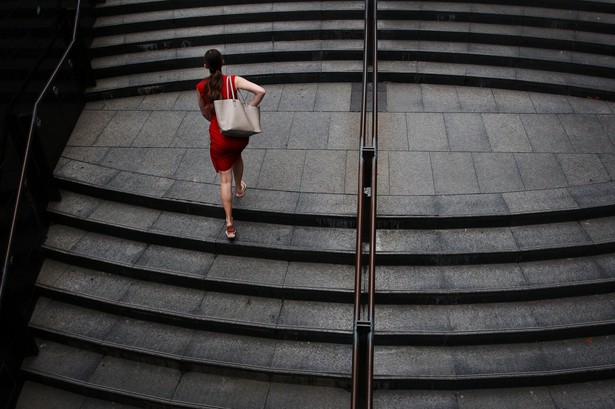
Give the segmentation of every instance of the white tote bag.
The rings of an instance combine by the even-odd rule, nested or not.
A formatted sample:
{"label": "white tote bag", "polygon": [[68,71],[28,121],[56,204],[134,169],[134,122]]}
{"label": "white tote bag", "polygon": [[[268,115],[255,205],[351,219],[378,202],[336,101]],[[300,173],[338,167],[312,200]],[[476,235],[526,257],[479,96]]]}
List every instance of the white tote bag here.
{"label": "white tote bag", "polygon": [[239,99],[235,92],[232,82],[232,76],[228,75],[226,81],[227,96],[230,91],[231,98],[216,100],[214,102],[214,107],[218,123],[222,134],[226,136],[243,137],[247,137],[261,132],[260,125],[260,108],[256,106],[252,106]]}

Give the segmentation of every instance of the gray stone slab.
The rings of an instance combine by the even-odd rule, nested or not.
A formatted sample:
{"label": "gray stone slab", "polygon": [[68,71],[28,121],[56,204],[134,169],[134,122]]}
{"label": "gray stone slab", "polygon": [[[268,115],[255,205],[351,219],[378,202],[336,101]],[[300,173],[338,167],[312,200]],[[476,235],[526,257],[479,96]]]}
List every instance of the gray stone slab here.
{"label": "gray stone slab", "polygon": [[[354,249],[356,242],[356,232],[354,229],[330,228],[324,228],[304,226],[295,226],[291,244],[293,246],[316,249],[324,249],[332,251],[340,250],[348,252]],[[312,260],[317,262],[320,260]]]}
{"label": "gray stone slab", "polygon": [[472,156],[477,177],[481,192],[488,193],[502,192],[521,191],[524,187],[515,159],[512,153],[473,153]]}
{"label": "gray stone slab", "polygon": [[388,153],[389,161],[389,174],[390,192],[394,195],[431,195],[435,194],[435,190],[430,155],[426,152],[412,152],[396,151]]}
{"label": "gray stone slab", "polygon": [[182,377],[173,396],[173,399],[180,402],[187,402],[215,407],[231,407],[239,409],[247,409],[260,408],[264,407],[267,400],[267,396],[269,388],[269,383],[260,381],[219,376],[207,374],[190,372],[185,374]]}
{"label": "gray stone slab", "polygon": [[378,115],[378,146],[379,150],[408,150],[408,138],[406,128],[406,115],[403,113],[389,113],[383,112]]}
{"label": "gray stone slab", "polygon": [[[598,119],[602,125],[604,130],[607,134],[610,137],[611,141],[615,143],[615,115],[600,115],[599,114]],[[615,104],[614,106],[614,111],[615,109]]]}
{"label": "gray stone slab", "polygon": [[61,191],[62,200],[57,202],[50,202],[47,209],[58,211],[58,212],[70,214],[85,218],[91,215],[103,202],[102,200],[91,197],[85,196],[68,191]]}
{"label": "gray stone slab", "polygon": [[455,370],[452,353],[450,349],[443,347],[382,346],[375,349],[374,360],[374,372],[375,376],[382,376],[386,375],[390,376],[419,377],[450,376],[455,374]]}
{"label": "gray stone slab", "polygon": [[615,153],[615,146],[605,131],[596,115],[565,115],[561,114],[559,118],[571,141],[576,153]]}
{"label": "gray stone slab", "polygon": [[165,399],[170,399],[182,377],[179,370],[150,364],[107,356],[102,360],[89,380],[90,383],[118,389],[124,391]]}
{"label": "gray stone slab", "polygon": [[574,111],[566,96],[556,95],[545,93],[529,93],[529,95],[535,108],[537,113],[573,113]]}
{"label": "gray stone slab", "polygon": [[424,110],[420,84],[407,84],[387,83],[387,110],[390,112],[423,112]]}
{"label": "gray stone slab", "polygon": [[153,111],[132,143],[132,147],[167,147],[171,145],[185,115],[185,111]]}
{"label": "gray stone slab", "polygon": [[305,192],[326,193],[344,193],[345,189],[346,151],[314,150],[310,150],[306,152],[304,168],[301,183],[301,191]]}
{"label": "gray stone slab", "polygon": [[594,242],[597,243],[612,242],[615,238],[615,217],[606,217],[595,219],[582,221],[581,224],[584,229]]}
{"label": "gray stone slab", "polygon": [[65,159],[73,159],[79,161],[97,164],[101,163],[108,151],[108,147],[100,147],[78,146],[66,146],[62,154]]}
{"label": "gray stone slab", "polygon": [[48,232],[44,245],[49,247],[56,248],[63,250],[69,250],[84,237],[86,233],[85,231],[61,225],[51,225]]}
{"label": "gray stone slab", "polygon": [[56,168],[54,175],[58,177],[74,180],[95,185],[104,185],[110,181],[114,177],[118,174],[118,170],[106,167],[96,165],[74,160],[70,160],[60,167]]}
{"label": "gray stone slab", "polygon": [[300,262],[291,262],[288,266],[284,281],[284,286],[290,288],[311,288],[334,289],[341,289],[351,291],[354,287],[355,267],[346,265],[336,264],[304,263]]}
{"label": "gray stone slab", "polygon": [[461,108],[455,87],[440,85],[422,84],[421,87],[424,109],[428,112],[459,112]]}
{"label": "gray stone slab", "polygon": [[118,238],[106,236],[95,233],[88,233],[72,247],[72,251],[82,255],[130,264],[134,263],[145,249],[146,244]]}
{"label": "gray stone slab", "polygon": [[[291,191],[278,190],[252,189],[251,190],[249,185],[245,196],[239,200],[236,199],[234,203],[234,208],[248,208],[252,210],[262,210],[269,211],[273,210],[278,212],[287,213],[293,213],[297,207],[300,193]],[[219,188],[212,198],[216,198],[219,194]]]}
{"label": "gray stone slab", "polygon": [[173,235],[179,237],[193,238],[203,240],[215,238],[219,234],[223,227],[223,221],[217,219],[206,217],[186,214],[167,212],[162,212],[151,227],[151,231],[158,232],[168,235]]}
{"label": "gray stone slab", "polygon": [[374,391],[374,408],[401,409],[458,409],[457,397],[455,392],[451,391],[433,391],[411,390],[386,390],[380,389]]}
{"label": "gray stone slab", "polygon": [[413,151],[445,151],[449,148],[445,122],[443,114],[437,113],[408,113],[406,116],[407,121],[408,139],[409,149]]}
{"label": "gray stone slab", "polygon": [[204,295],[202,291],[193,289],[176,287],[150,282],[139,282],[131,286],[121,300],[124,303],[142,307],[177,313],[191,313],[198,307]]}
{"label": "gray stone slab", "polygon": [[450,151],[491,151],[492,149],[482,116],[480,114],[468,113],[449,113],[444,115]]}
{"label": "gray stone slab", "polygon": [[135,194],[152,197],[164,197],[174,184],[174,179],[166,177],[162,177],[126,171],[120,171],[114,177],[104,185],[107,188],[125,192],[129,192]]}
{"label": "gray stone slab", "polygon": [[143,147],[138,148],[133,147],[129,148],[111,148],[104,160],[104,165],[112,169],[128,171],[153,176],[169,178],[173,178],[186,151],[187,150],[179,148]]}
{"label": "gray stone slab", "polygon": [[276,347],[276,341],[271,339],[250,337],[238,335],[217,333],[213,332],[197,331],[185,353],[186,359],[228,366],[253,367],[266,369],[270,369]]}
{"label": "gray stone slab", "polygon": [[280,111],[313,111],[315,104],[318,86],[315,82],[311,84],[285,84],[278,109]]}
{"label": "gray stone slab", "polygon": [[493,94],[497,104],[499,112],[520,113],[531,113],[535,112],[535,108],[528,93],[523,91],[517,91],[501,89],[493,89]]}
{"label": "gray stone slab", "polygon": [[532,388],[517,388],[486,390],[471,390],[463,391],[458,394],[458,399],[459,409],[479,409],[502,408],[511,409],[515,408],[536,409],[557,409],[551,398],[549,390],[545,388],[534,387]]}
{"label": "gray stone slab", "polygon": [[547,360],[548,364],[548,369],[591,368],[608,365],[610,366],[615,363],[615,347],[611,338],[607,336],[605,337],[596,337],[566,340],[555,342],[544,343],[540,345],[542,352]]}
{"label": "gray stone slab", "polygon": [[18,401],[16,404],[16,409],[37,409],[41,408],[52,409],[81,409],[86,397],[71,393],[44,385],[29,381],[26,381],[22,388]]}
{"label": "gray stone slab", "polygon": [[550,387],[550,393],[554,402],[558,408],[565,409],[608,409],[615,406],[615,383],[611,380],[597,381],[597,382],[575,384],[555,385]]}
{"label": "gray stone slab", "polygon": [[436,194],[456,194],[479,193],[480,191],[471,153],[459,152],[435,152],[430,154],[432,164],[435,189]]}
{"label": "gray stone slab", "polygon": [[230,320],[239,323],[246,323],[264,326],[274,326],[278,322],[283,301],[278,299],[272,299],[239,295],[226,294],[207,292],[201,304],[194,313],[198,316],[226,320]]}
{"label": "gray stone slab", "polygon": [[360,113],[352,112],[332,112],[327,145],[327,149],[351,149],[358,150],[360,142]]}
{"label": "gray stone slab", "polygon": [[103,339],[115,325],[117,321],[117,316],[55,301],[38,304],[32,317],[32,324],[39,327],[75,336],[90,337],[96,339]]}
{"label": "gray stone slab", "polygon": [[314,108],[314,111],[331,112],[348,112],[350,109],[351,84],[341,83],[327,83],[325,84],[318,84]]}
{"label": "gray stone slab", "polygon": [[597,296],[575,297],[552,300],[543,300],[531,303],[531,313],[535,318],[538,324],[544,326],[566,326],[571,327],[577,325],[585,325],[594,322],[599,322],[612,320],[615,316],[615,309],[606,296]]}
{"label": "gray stone slab", "polygon": [[306,151],[302,150],[267,150],[259,176],[257,184],[257,187],[261,189],[275,189],[289,191],[300,191],[306,159]]}
{"label": "gray stone slab", "polygon": [[434,332],[439,333],[448,333],[451,329],[451,324],[449,321],[449,308],[445,306],[425,305],[384,305],[378,304],[375,309],[375,331],[384,334],[388,332],[399,333],[430,333]]}
{"label": "gray stone slab", "polygon": [[404,215],[427,216],[439,215],[438,210],[437,201],[435,196],[407,196],[390,195],[386,196],[378,196],[378,213],[383,216]]}
{"label": "gray stone slab", "polygon": [[74,266],[70,266],[65,273],[54,283],[54,287],[61,290],[115,301],[121,299],[128,289],[135,281],[132,279],[96,271]]}
{"label": "gray stone slab", "polygon": [[453,349],[451,353],[454,361],[455,373],[459,375],[495,375],[528,373],[545,370],[547,366],[546,360],[540,349],[530,344],[508,344],[506,345],[496,345],[464,346]]}
{"label": "gray stone slab", "polygon": [[609,107],[608,103],[606,101],[594,100],[587,98],[572,97],[568,96],[568,101],[572,107],[575,113],[584,114],[611,114],[613,113]]}
{"label": "gray stone slab", "polygon": [[173,178],[179,180],[203,183],[214,183],[216,179],[216,173],[213,167],[210,157],[209,149],[188,149],[182,159]]}
{"label": "gray stone slab", "polygon": [[609,176],[611,180],[615,180],[615,155],[611,154],[601,154],[597,156],[599,157],[602,164],[607,171]]}
{"label": "gray stone slab", "polygon": [[545,211],[555,210],[574,209],[579,208],[574,199],[570,194],[567,189],[549,189],[547,190],[523,191],[503,193],[503,197],[511,213],[525,213]]}
{"label": "gray stone slab", "polygon": [[[281,286],[284,282],[289,262],[263,259],[254,259],[242,257],[228,256],[221,255],[216,257],[207,275],[207,279],[245,283]],[[240,239],[244,240],[245,234],[244,223],[241,223]]]}
{"label": "gray stone slab", "polygon": [[331,114],[327,112],[296,112],[293,118],[288,145],[288,149],[324,149],[327,147],[331,118]]}
{"label": "gray stone slab", "polygon": [[509,289],[513,288],[517,289],[522,288],[527,285],[526,280],[520,267],[513,264],[495,264],[491,265],[446,266],[439,268],[443,278],[443,287],[454,290],[481,289]]}
{"label": "gray stone slab", "polygon": [[267,398],[265,409],[310,408],[327,409],[333,409],[347,407],[350,405],[350,393],[340,388],[333,388],[313,386],[275,383],[272,383]]}
{"label": "gray stone slab", "polygon": [[[296,213],[301,214],[339,215],[349,216],[350,215],[356,215],[357,201],[356,193],[352,194],[337,194],[315,193],[301,193],[296,207]],[[347,190],[351,189],[347,184]],[[356,186],[354,186],[354,192],[356,192]],[[353,181],[356,183],[356,179]]]}
{"label": "gray stone slab", "polygon": [[532,147],[524,129],[520,117],[513,114],[482,114],[483,119],[487,132],[491,148],[495,152],[532,152]]}
{"label": "gray stone slab", "polygon": [[384,253],[407,253],[411,254],[432,253],[438,253],[443,251],[443,245],[441,236],[439,232],[434,230],[409,230],[405,231],[397,230],[377,230],[377,251]]}
{"label": "gray stone slab", "polygon": [[544,248],[551,248],[559,246],[568,246],[590,244],[591,239],[580,224],[575,222],[566,222],[562,223],[554,223],[547,225],[535,225],[517,226],[511,227],[512,233],[517,241],[519,248],[523,249]]}
{"label": "gray stone slab", "polygon": [[152,112],[146,111],[130,111],[117,111],[112,119],[100,134],[95,143],[98,146],[130,146],[146,123]]}
{"label": "gray stone slab", "polygon": [[558,154],[557,157],[559,162],[568,182],[572,186],[606,182],[610,182],[611,178],[607,170],[603,165],[599,156],[595,154]]}
{"label": "gray stone slab", "polygon": [[198,251],[194,251],[177,248],[153,245],[149,245],[141,255],[134,265],[145,268],[152,268],[158,271],[162,270],[170,272],[195,276],[204,276],[208,275],[215,256],[211,254]]}
{"label": "gray stone slab", "polygon": [[461,112],[497,112],[498,107],[491,89],[487,88],[477,88],[473,87],[457,86],[456,89]]}
{"label": "gray stone slab", "polygon": [[481,229],[459,229],[441,230],[440,232],[443,248],[447,251],[465,253],[485,253],[503,251],[513,251],[517,250],[515,239],[508,228],[483,228]]}
{"label": "gray stone slab", "polygon": [[469,332],[475,331],[488,333],[493,332],[516,330],[523,330],[527,328],[535,328],[537,323],[535,319],[532,315],[532,311],[528,306],[521,303],[494,303],[490,304],[468,304],[455,306],[455,308],[451,308],[449,314],[450,324],[454,331]]}
{"label": "gray stone slab", "polygon": [[310,342],[299,342],[279,341],[275,351],[272,363],[272,367],[293,371],[346,375],[352,371],[352,346],[347,344],[320,343]]}
{"label": "gray stone slab", "polygon": [[598,206],[612,204],[615,200],[615,186],[612,181],[608,183],[571,187],[568,190],[575,201],[580,207],[585,207]]}
{"label": "gray stone slab", "polygon": [[119,225],[142,230],[146,230],[161,216],[161,211],[153,209],[144,208],[140,206],[130,205],[116,202],[104,201],[89,215],[88,219],[93,220],[107,224]]}
{"label": "gray stone slab", "polygon": [[200,112],[186,112],[182,120],[182,121],[170,142],[170,147],[193,148],[209,148],[209,123],[202,115]]}
{"label": "gray stone slab", "polygon": [[79,117],[75,126],[67,143],[67,146],[91,146],[103,131],[110,123],[114,116],[114,112],[97,110],[84,110]]}
{"label": "gray stone slab", "polygon": [[556,156],[552,154],[518,153],[514,153],[515,160],[526,190],[544,189],[566,187],[568,183],[558,161]]}
{"label": "gray stone slab", "polygon": [[459,216],[482,215],[505,215],[509,214],[508,207],[500,194],[494,194],[483,193],[479,194],[460,194],[442,195],[434,197],[437,209],[437,214],[443,216]]}
{"label": "gray stone slab", "polygon": [[105,341],[125,347],[136,348],[158,354],[169,354],[178,357],[182,356],[192,339],[194,331],[193,329],[165,325],[153,322],[143,321],[123,317],[118,319],[117,323],[105,338]]}
{"label": "gray stone slab", "polygon": [[337,303],[289,300],[285,300],[282,307],[279,319],[277,323],[279,328],[308,328],[317,330],[348,331],[352,330],[353,305]]}
{"label": "gray stone slab", "polygon": [[[88,398],[80,409],[109,409],[109,401],[100,400],[91,398]],[[111,403],[113,409],[137,409],[136,407],[128,405],[115,402]]]}
{"label": "gray stone slab", "polygon": [[66,377],[86,382],[103,357],[102,355],[48,341],[37,340],[37,344],[40,351],[39,356],[26,358],[22,367]]}
{"label": "gray stone slab", "polygon": [[174,103],[171,109],[179,111],[197,111],[198,115],[202,117],[199,110],[197,98],[195,89],[188,91],[183,91],[179,92],[177,98]]}
{"label": "gray stone slab", "polygon": [[69,265],[47,258],[43,262],[37,280],[37,285],[49,286],[53,287],[57,280],[66,272],[69,267]]}
{"label": "gray stone slab", "polygon": [[250,140],[250,148],[269,148],[286,149],[288,146],[292,124],[294,116],[294,112],[261,112],[261,125],[262,133],[251,137]]}
{"label": "gray stone slab", "polygon": [[[167,111],[173,109],[179,97],[180,92],[170,92],[166,93],[159,93],[147,95],[144,97],[139,106],[139,109],[143,110],[162,111]],[[194,104],[198,106],[196,102],[196,97],[193,93]]]}
{"label": "gray stone slab", "polygon": [[549,260],[551,261],[521,263],[520,266],[529,285],[547,285],[597,280],[603,278],[603,274],[597,262],[592,259],[584,258],[579,259]]}
{"label": "gray stone slab", "polygon": [[437,290],[446,288],[444,273],[440,268],[423,266],[378,266],[376,270],[376,285],[377,291],[390,292],[416,291],[427,290]]}
{"label": "gray stone slab", "polygon": [[573,152],[574,148],[563,126],[556,115],[544,114],[524,114],[520,116],[525,131],[532,146],[534,152],[556,153],[561,152]]}

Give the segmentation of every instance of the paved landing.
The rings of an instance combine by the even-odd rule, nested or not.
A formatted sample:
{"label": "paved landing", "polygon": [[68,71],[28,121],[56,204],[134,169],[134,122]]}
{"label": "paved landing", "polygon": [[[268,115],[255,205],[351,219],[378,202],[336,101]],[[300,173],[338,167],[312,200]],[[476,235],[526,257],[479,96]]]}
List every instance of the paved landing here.
{"label": "paved landing", "polygon": [[[379,212],[384,215],[433,215],[500,214],[569,209],[615,203],[615,102],[509,90],[432,85],[386,83],[379,86],[379,133],[378,180]],[[248,193],[235,206],[276,211],[333,214],[353,214],[356,210],[360,92],[360,85],[347,83],[267,85],[268,93],[262,104],[262,134],[252,137],[244,155]],[[134,192],[151,196],[210,204],[219,204],[218,180],[209,159],[208,122],[200,115],[194,90],[87,103],[56,170],[58,176],[119,190]]]}

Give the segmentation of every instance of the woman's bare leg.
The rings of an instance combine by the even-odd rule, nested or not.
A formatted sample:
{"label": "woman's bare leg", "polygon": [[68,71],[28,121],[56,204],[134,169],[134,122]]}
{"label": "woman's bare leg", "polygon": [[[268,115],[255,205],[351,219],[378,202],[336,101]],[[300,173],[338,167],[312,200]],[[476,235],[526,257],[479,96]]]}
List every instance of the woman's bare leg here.
{"label": "woman's bare leg", "polygon": [[233,165],[232,169],[233,173],[234,181],[235,179],[236,192],[239,196],[243,195],[243,188],[242,183],[241,185],[244,169],[244,164],[241,154]]}
{"label": "woman's bare leg", "polygon": [[233,171],[234,170],[230,169],[226,171],[220,171],[220,191],[222,204],[225,212],[226,220],[226,225],[228,226],[232,225],[232,189]]}

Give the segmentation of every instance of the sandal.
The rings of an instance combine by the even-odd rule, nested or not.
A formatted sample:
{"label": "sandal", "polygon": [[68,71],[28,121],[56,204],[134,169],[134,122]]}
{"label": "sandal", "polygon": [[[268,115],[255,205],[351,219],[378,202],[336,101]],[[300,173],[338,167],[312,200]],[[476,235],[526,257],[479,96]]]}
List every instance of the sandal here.
{"label": "sandal", "polygon": [[235,239],[236,235],[236,228],[232,225],[228,225],[227,224],[225,233],[227,238],[230,240],[231,240]]}
{"label": "sandal", "polygon": [[235,196],[239,198],[243,197],[245,193],[245,191],[247,187],[246,183],[243,181],[242,180],[240,184],[242,189],[241,192],[242,192],[241,194],[236,191],[236,192]]}

